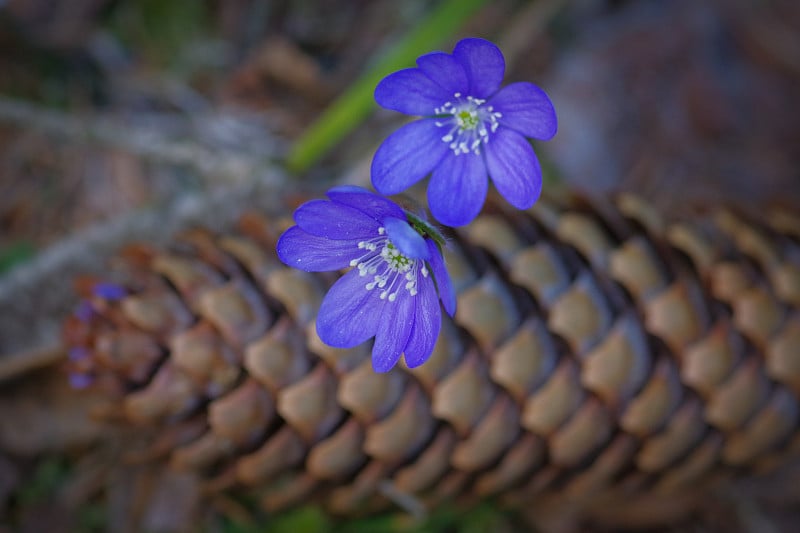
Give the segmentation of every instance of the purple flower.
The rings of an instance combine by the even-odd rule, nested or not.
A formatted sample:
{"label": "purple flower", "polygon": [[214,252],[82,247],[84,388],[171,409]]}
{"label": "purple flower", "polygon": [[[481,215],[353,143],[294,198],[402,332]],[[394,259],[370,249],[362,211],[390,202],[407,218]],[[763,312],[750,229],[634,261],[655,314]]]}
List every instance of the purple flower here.
{"label": "purple flower", "polygon": [[82,390],[88,388],[92,383],[94,381],[92,377],[86,374],[76,373],[69,373],[69,380],[70,386],[74,389]]}
{"label": "purple flower", "polygon": [[528,209],[537,200],[541,191],[541,168],[527,137],[548,140],[556,134],[557,120],[553,106],[547,95],[534,84],[525,82],[513,83],[499,90],[505,68],[503,55],[495,45],[483,39],[469,38],[458,42],[452,54],[434,52],[417,58],[418,67],[401,70],[386,77],[376,86],[375,99],[381,107],[424,118],[402,127],[385,140],[374,156],[371,169],[373,186],[382,194],[397,194],[432,172],[428,190],[429,208],[436,219],[450,227],[468,224],[480,211],[486,196],[489,176],[502,196],[517,209]]}
{"label": "purple flower", "polygon": [[94,285],[93,290],[94,296],[113,301],[119,300],[125,297],[127,293],[126,289],[120,285],[108,282],[99,282]]}
{"label": "purple flower", "polygon": [[443,241],[441,235],[423,220],[405,211],[393,202],[359,187],[347,186],[332,189],[327,193],[330,200],[314,200],[301,205],[293,215],[297,225],[288,229],[277,242],[277,254],[287,265],[306,271],[327,271],[353,267],[334,284],[322,302],[316,321],[317,331],[321,340],[332,347],[351,348],[375,336],[372,354],[373,369],[384,373],[394,366],[402,353],[408,366],[414,367],[424,363],[431,354],[441,326],[440,298],[446,311],[452,316],[455,310],[455,295],[439,248]]}

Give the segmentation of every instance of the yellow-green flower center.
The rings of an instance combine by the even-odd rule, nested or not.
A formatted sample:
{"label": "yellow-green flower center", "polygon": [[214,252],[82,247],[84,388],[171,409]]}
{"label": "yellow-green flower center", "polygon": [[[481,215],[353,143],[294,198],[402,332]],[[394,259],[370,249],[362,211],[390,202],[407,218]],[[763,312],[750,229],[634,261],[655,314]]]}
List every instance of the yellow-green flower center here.
{"label": "yellow-green flower center", "polygon": [[460,131],[475,129],[479,125],[479,120],[477,111],[473,109],[463,109],[456,114],[456,121],[459,127]]}
{"label": "yellow-green flower center", "polygon": [[446,134],[441,137],[442,142],[446,142],[456,155],[471,153],[480,154],[480,147],[488,143],[490,136],[499,126],[498,120],[502,117],[502,113],[494,111],[493,105],[486,105],[486,100],[469,96],[465,98],[459,93],[454,93],[455,102],[448,101],[434,110],[435,114],[441,118],[434,123],[439,127],[445,127],[449,128]]}
{"label": "yellow-green flower center", "polygon": [[417,292],[418,273],[427,278],[429,272],[423,261],[410,258],[402,253],[386,236],[384,227],[378,229],[379,236],[366,241],[358,242],[358,248],[366,251],[363,255],[350,261],[350,265],[357,268],[361,277],[372,276],[372,280],[364,285],[367,290],[381,289],[380,298],[394,303],[402,287],[412,296],[416,296]]}
{"label": "yellow-green flower center", "polygon": [[414,260],[407,257],[400,252],[391,241],[387,240],[380,254],[391,270],[398,272],[406,272],[413,266]]}

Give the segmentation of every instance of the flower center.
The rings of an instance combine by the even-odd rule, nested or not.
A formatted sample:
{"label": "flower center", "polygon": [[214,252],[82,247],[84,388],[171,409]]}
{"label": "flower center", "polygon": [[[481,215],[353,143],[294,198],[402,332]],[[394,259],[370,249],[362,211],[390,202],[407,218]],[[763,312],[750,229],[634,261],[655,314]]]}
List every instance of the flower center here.
{"label": "flower center", "polygon": [[407,257],[385,236],[385,228],[381,227],[378,231],[379,236],[368,240],[358,242],[358,248],[366,251],[361,256],[350,261],[350,265],[357,268],[361,277],[372,276],[372,280],[364,285],[367,290],[381,289],[380,298],[394,303],[401,289],[407,290],[411,296],[415,296],[417,292],[417,281],[420,274],[424,277],[428,276],[429,272],[422,261]]}
{"label": "flower center", "polygon": [[434,123],[439,127],[449,128],[447,133],[441,137],[441,141],[446,142],[456,155],[469,153],[480,154],[480,145],[488,143],[490,133],[494,133],[499,125],[498,119],[502,118],[502,113],[494,111],[491,105],[485,106],[486,100],[468,96],[464,98],[461,93],[454,93],[455,102],[447,101],[442,106],[435,109],[435,114],[441,118]]}
{"label": "flower center", "polygon": [[407,272],[413,265],[415,261],[402,254],[394,245],[391,241],[387,240],[380,253],[381,257],[386,261],[390,269],[400,272]]}

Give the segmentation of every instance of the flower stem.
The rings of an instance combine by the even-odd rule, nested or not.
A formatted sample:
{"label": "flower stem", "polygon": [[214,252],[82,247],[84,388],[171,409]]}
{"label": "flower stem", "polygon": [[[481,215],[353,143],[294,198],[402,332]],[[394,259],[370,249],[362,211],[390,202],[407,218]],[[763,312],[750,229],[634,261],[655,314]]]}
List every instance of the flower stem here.
{"label": "flower stem", "polygon": [[286,164],[289,170],[296,173],[304,172],[369,115],[374,108],[373,93],[375,87],[382,78],[393,71],[413,65],[416,58],[421,54],[434,48],[451,37],[474,12],[487,2],[485,0],[443,0],[428,16],[399,42],[380,60],[351,85],[342,95],[329,106],[316,122],[311,125],[297,141],[290,152]]}

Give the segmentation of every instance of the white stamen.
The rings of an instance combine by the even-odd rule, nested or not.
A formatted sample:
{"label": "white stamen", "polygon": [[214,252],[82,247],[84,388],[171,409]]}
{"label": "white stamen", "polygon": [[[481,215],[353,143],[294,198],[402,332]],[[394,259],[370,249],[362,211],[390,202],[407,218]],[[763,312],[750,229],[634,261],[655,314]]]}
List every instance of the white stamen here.
{"label": "white stamen", "polygon": [[379,236],[368,240],[359,242],[357,246],[359,250],[365,250],[364,254],[350,261],[350,266],[357,268],[360,277],[371,276],[372,280],[363,285],[367,290],[382,289],[378,298],[392,302],[396,301],[399,292],[403,289],[407,290],[411,296],[417,295],[417,284],[418,272],[422,273],[423,277],[427,277],[428,273],[423,261],[410,258],[403,254],[386,236],[385,228],[381,227],[377,230]]}
{"label": "white stamen", "polygon": [[469,96],[462,98],[461,92],[454,93],[455,103],[448,101],[434,110],[436,115],[442,115],[441,120],[434,121],[437,127],[448,127],[449,131],[440,138],[456,155],[472,153],[480,154],[481,145],[487,144],[491,134],[495,133],[499,125],[498,121],[503,115],[499,112],[495,112],[493,106],[482,106],[487,100]]}

